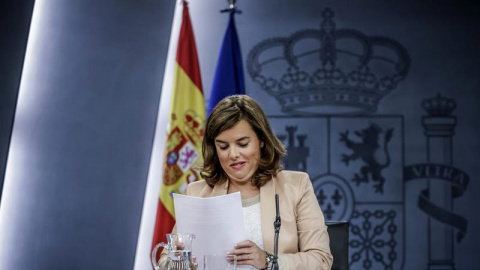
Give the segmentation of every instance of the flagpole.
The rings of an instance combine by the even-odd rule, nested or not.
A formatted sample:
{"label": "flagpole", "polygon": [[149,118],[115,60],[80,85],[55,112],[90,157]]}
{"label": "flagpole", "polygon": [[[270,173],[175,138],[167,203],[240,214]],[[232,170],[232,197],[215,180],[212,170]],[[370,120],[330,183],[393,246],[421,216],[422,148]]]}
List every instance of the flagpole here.
{"label": "flagpole", "polygon": [[242,11],[236,8],[236,0],[228,0],[229,6],[227,9],[223,9],[220,11],[221,13],[230,12],[234,12],[240,14],[242,13]]}

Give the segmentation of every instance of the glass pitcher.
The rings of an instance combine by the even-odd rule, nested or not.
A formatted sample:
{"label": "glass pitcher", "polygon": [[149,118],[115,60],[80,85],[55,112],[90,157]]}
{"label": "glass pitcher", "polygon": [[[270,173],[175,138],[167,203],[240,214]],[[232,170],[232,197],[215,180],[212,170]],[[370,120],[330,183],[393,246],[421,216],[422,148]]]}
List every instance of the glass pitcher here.
{"label": "glass pitcher", "polygon": [[[196,270],[192,260],[192,243],[194,238],[195,240],[195,235],[191,234],[171,233],[173,234],[166,234],[167,239],[167,243],[160,243],[156,245],[152,251],[151,258],[155,270]],[[168,255],[165,265],[161,267],[156,260],[157,256],[157,252],[160,247],[162,247],[167,251]]]}

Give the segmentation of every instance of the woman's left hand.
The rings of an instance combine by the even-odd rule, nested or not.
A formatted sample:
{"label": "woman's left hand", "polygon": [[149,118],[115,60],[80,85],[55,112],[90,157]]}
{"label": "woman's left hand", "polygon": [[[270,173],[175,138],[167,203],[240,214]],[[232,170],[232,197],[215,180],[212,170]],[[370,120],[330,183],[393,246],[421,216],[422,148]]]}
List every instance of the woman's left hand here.
{"label": "woman's left hand", "polygon": [[266,252],[258,247],[255,243],[249,240],[245,240],[240,242],[235,245],[235,249],[227,253],[233,255],[237,255],[237,265],[250,265],[258,269],[262,269],[267,267],[266,262]]}

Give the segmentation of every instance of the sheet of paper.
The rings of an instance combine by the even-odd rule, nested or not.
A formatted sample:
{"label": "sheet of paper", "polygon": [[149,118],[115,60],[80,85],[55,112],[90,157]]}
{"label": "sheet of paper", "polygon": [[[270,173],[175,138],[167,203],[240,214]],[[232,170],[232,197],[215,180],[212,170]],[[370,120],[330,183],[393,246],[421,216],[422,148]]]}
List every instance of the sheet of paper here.
{"label": "sheet of paper", "polygon": [[224,254],[233,249],[236,243],[246,239],[240,192],[208,198],[201,198],[177,194],[173,194],[175,210],[177,233],[191,233],[195,235],[192,246],[192,252],[197,258],[199,270],[203,270],[203,254]]}

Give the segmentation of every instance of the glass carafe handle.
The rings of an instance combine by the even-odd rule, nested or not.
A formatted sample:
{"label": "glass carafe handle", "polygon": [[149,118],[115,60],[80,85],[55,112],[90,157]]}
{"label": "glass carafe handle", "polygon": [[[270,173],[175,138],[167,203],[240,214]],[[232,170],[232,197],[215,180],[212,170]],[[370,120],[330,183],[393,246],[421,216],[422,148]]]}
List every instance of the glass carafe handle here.
{"label": "glass carafe handle", "polygon": [[157,244],[153,249],[152,251],[151,258],[152,265],[153,265],[155,270],[162,270],[160,267],[156,258],[157,258],[157,252],[160,247],[166,248],[168,250],[170,249],[170,245],[166,244],[162,242],[162,243]]}

